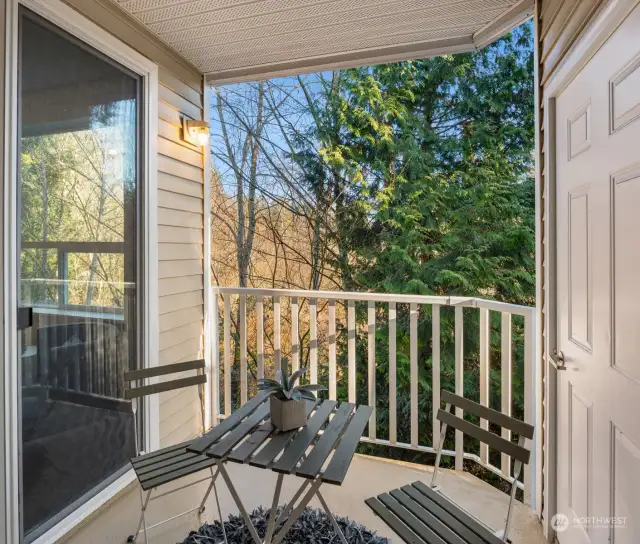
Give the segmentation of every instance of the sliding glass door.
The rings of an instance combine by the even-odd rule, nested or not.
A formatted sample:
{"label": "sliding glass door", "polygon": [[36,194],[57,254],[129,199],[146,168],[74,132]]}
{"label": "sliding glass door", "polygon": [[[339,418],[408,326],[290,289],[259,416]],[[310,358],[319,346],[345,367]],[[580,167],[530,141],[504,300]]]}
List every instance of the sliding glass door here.
{"label": "sliding glass door", "polygon": [[129,404],[123,401],[125,371],[139,366],[140,306],[140,220],[141,78],[25,9],[19,15],[19,200],[18,204],[20,233],[18,261],[20,305],[33,307],[32,326],[20,332],[21,458],[21,506],[23,535],[33,538],[122,473],[134,451],[133,421]]}

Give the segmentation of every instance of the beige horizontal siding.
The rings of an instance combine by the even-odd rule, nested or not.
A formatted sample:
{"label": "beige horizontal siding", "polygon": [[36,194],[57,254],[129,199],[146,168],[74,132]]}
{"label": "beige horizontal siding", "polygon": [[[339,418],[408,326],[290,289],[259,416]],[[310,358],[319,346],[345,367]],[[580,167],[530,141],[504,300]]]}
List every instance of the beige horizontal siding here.
{"label": "beige horizontal siding", "polygon": [[188,195],[183,195],[178,192],[159,190],[158,193],[158,205],[166,209],[173,209],[195,213],[199,214],[203,214],[202,205],[202,197],[195,197]]}
{"label": "beige horizontal siding", "polygon": [[[203,156],[201,148],[186,143],[182,138],[182,118],[202,119],[202,94],[168,71],[159,69],[158,148],[158,223],[159,331],[158,345],[160,365],[201,358],[203,354],[204,293],[203,288],[203,228],[204,224],[203,181]],[[201,419],[197,388],[192,387],[171,395],[165,395],[160,398],[160,435],[161,447],[187,439],[201,431]]]}
{"label": "beige horizontal siding", "polygon": [[168,349],[190,339],[199,337],[202,331],[202,322],[198,323],[191,323],[173,328],[170,330],[160,333],[159,338],[159,349],[162,350]]}
{"label": "beige horizontal siding", "polygon": [[203,244],[203,235],[202,230],[193,228],[186,228],[169,226],[159,225],[158,230],[158,242],[163,243]]}
{"label": "beige horizontal siding", "polygon": [[203,219],[202,214],[189,212],[186,212],[173,209],[160,207],[158,210],[158,225],[184,227],[197,228],[201,228]]}
{"label": "beige horizontal siding", "polygon": [[189,307],[182,310],[173,311],[165,314],[160,315],[159,322],[159,329],[160,333],[166,332],[171,330],[188,324],[201,323],[204,317],[203,308],[202,304],[197,306]]}
{"label": "beige horizontal siding", "polygon": [[202,169],[182,162],[173,158],[159,154],[157,160],[159,173],[171,174],[171,175],[193,181],[198,183],[202,183]]}
{"label": "beige horizontal siding", "polygon": [[202,253],[202,244],[170,243],[159,243],[159,249],[160,259],[169,261],[178,260],[201,260],[203,256]]}
{"label": "beige horizontal siding", "polygon": [[168,123],[178,128],[181,128],[182,124],[181,114],[178,110],[167,104],[163,102],[159,102],[158,106],[159,114],[159,121]]}
{"label": "beige horizontal siding", "polygon": [[158,186],[159,190],[163,190],[175,194],[181,194],[202,199],[203,197],[203,187],[201,183],[179,177],[163,172],[158,172]]}
{"label": "beige horizontal siding", "polygon": [[202,154],[193,150],[180,143],[173,142],[160,136],[158,136],[157,147],[158,153],[185,163],[197,168],[201,168],[202,162]]}
{"label": "beige horizontal siding", "polygon": [[176,278],[165,278],[159,280],[159,291],[160,297],[164,297],[177,294],[186,293],[194,291],[202,291],[203,287],[203,277],[200,273],[196,275]]}
{"label": "beige horizontal siding", "polygon": [[184,276],[191,276],[202,272],[202,260],[171,260],[165,261],[162,256],[160,256],[159,269],[159,279],[168,278],[174,278]]}
{"label": "beige horizontal siding", "polygon": [[186,99],[164,85],[159,85],[159,100],[172,107],[192,119],[202,119],[202,108]]}
{"label": "beige horizontal siding", "polygon": [[199,89],[197,90],[173,75],[171,72],[160,66],[159,69],[159,80],[162,81],[163,85],[193,103],[202,106],[202,95]]}
{"label": "beige horizontal siding", "polygon": [[192,338],[188,340],[165,350],[159,351],[159,362],[161,365],[170,364],[187,360],[197,359],[198,358],[203,346],[200,338]]}
{"label": "beige horizontal siding", "polygon": [[160,298],[160,315],[176,311],[194,307],[202,303],[202,291],[194,291],[187,293],[182,293],[174,295],[162,296]]}

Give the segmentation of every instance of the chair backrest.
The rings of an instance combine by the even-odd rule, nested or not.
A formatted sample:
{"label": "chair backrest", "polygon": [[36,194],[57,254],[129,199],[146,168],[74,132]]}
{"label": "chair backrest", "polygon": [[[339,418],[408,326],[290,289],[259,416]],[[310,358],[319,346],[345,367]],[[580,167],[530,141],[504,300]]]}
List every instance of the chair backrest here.
{"label": "chair backrest", "polygon": [[[486,444],[502,453],[506,454],[523,463],[528,464],[530,457],[530,450],[524,446],[524,440],[520,440],[518,444],[509,441],[473,423],[463,419],[446,410],[439,409],[437,419],[443,423],[456,429]],[[460,408],[465,412],[470,413],[495,425],[508,429],[526,439],[533,439],[534,427],[531,425],[492,409],[444,390],[441,393],[441,400],[449,406]]]}
{"label": "chair backrest", "polygon": [[[196,360],[185,362],[159,366],[136,370],[132,370],[125,373],[124,377],[126,382],[133,382],[142,381],[143,385],[131,387],[125,389],[125,399],[135,399],[149,395],[173,390],[206,383],[206,374],[199,371],[205,368],[205,360]],[[154,384],[144,385],[144,380],[150,378],[185,372],[192,370],[198,371],[197,375],[184,378],[179,378]]]}

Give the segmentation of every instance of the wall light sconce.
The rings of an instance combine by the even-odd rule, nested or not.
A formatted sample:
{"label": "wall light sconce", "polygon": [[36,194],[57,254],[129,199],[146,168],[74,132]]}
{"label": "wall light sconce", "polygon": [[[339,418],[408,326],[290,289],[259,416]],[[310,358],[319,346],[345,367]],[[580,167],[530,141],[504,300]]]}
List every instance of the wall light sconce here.
{"label": "wall light sconce", "polygon": [[201,146],[205,146],[209,143],[210,127],[208,122],[183,118],[183,139],[191,144]]}

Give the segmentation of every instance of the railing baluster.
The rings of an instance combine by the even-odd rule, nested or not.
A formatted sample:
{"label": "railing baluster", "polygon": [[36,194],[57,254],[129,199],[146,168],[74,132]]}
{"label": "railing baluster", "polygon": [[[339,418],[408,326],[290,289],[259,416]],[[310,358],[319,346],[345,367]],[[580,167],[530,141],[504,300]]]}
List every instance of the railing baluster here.
{"label": "railing baluster", "polygon": [[224,330],[224,394],[225,416],[230,416],[231,412],[231,363],[230,318],[230,294],[223,294],[224,306],[224,322],[223,324]]}
{"label": "railing baluster", "polygon": [[317,308],[317,299],[312,297],[309,301],[310,336],[310,384],[317,384]]}
{"label": "railing baluster", "polygon": [[273,299],[274,323],[274,373],[281,369],[281,319],[280,296],[274,296]]}
{"label": "railing baluster", "polygon": [[258,378],[261,379],[265,377],[264,374],[264,305],[263,298],[259,296],[256,301],[256,316],[257,338],[257,352],[258,374]]}
{"label": "railing baluster", "polygon": [[[501,411],[505,414],[511,416],[512,380],[512,322],[510,313],[503,312],[501,316]],[[511,474],[511,457],[503,453],[501,455],[501,470],[504,476],[508,478]],[[505,428],[501,428],[501,436],[507,440],[511,440],[511,431]]]}
{"label": "railing baluster", "polygon": [[211,312],[212,340],[211,344],[212,354],[211,391],[211,416],[212,414],[211,424],[214,428],[218,422],[220,407],[219,403],[220,397],[219,393],[220,381],[220,357],[219,334],[219,301],[218,294],[212,289],[211,299],[212,305]]}
{"label": "railing baluster", "polygon": [[348,347],[348,401],[352,403],[356,403],[356,335],[355,312],[355,301],[349,299],[347,306]]}
{"label": "railing baluster", "polygon": [[542,492],[542,458],[541,441],[537,439],[541,430],[542,409],[539,388],[541,384],[540,367],[537,363],[536,311],[533,307],[530,312],[524,316],[524,417],[526,422],[533,425],[535,429],[534,437],[531,443],[531,460],[524,473],[524,488],[523,501],[539,513],[541,512]]}
{"label": "railing baluster", "polygon": [[396,388],[397,388],[396,379],[396,302],[389,302],[389,314],[388,318],[389,322],[389,410],[389,441],[394,445],[397,441],[397,407]]}
{"label": "railing baluster", "polygon": [[[464,332],[463,315],[463,306],[455,306],[455,393],[460,396],[464,396],[464,378],[463,374],[464,370],[464,343],[463,336]],[[463,447],[463,433],[457,429],[455,432],[455,469],[463,471],[463,458],[464,454]],[[456,407],[455,413],[457,417],[463,418],[463,410]]]}
{"label": "railing baluster", "polygon": [[[480,403],[484,406],[488,406],[489,400],[489,371],[490,367],[489,354],[489,310],[485,308],[480,308],[480,321],[479,325],[480,335],[479,343],[480,347]],[[484,443],[480,443],[480,458],[482,463],[487,464],[489,459],[488,445]],[[488,430],[488,421],[485,419],[480,419],[480,425],[482,429]]]}
{"label": "railing baluster", "polygon": [[434,304],[432,307],[432,398],[432,416],[433,438],[432,447],[437,449],[440,439],[440,426],[437,417],[437,413],[440,406],[440,395],[441,391],[440,382],[440,340],[441,336],[440,329],[440,305]]}
{"label": "railing baluster", "polygon": [[329,328],[328,332],[329,336],[329,385],[329,400],[336,400],[336,321],[335,323],[336,315],[336,304],[335,300],[330,300],[328,310]]}
{"label": "railing baluster", "polygon": [[376,325],[375,310],[375,301],[369,301],[368,304],[368,394],[369,404],[373,409],[369,422],[369,437],[372,441],[376,439],[376,372],[375,349],[375,329]]}
{"label": "railing baluster", "polygon": [[299,342],[298,319],[298,297],[291,297],[291,341],[292,361],[291,372],[293,373],[299,369]]}
{"label": "railing baluster", "polygon": [[419,442],[418,411],[418,318],[419,306],[415,303],[411,303],[410,306],[410,406],[411,428],[411,443],[412,447],[417,447]]}
{"label": "railing baluster", "polygon": [[241,405],[244,405],[247,401],[247,327],[246,304],[246,295],[240,295],[240,310],[239,314],[240,324],[240,373]]}

